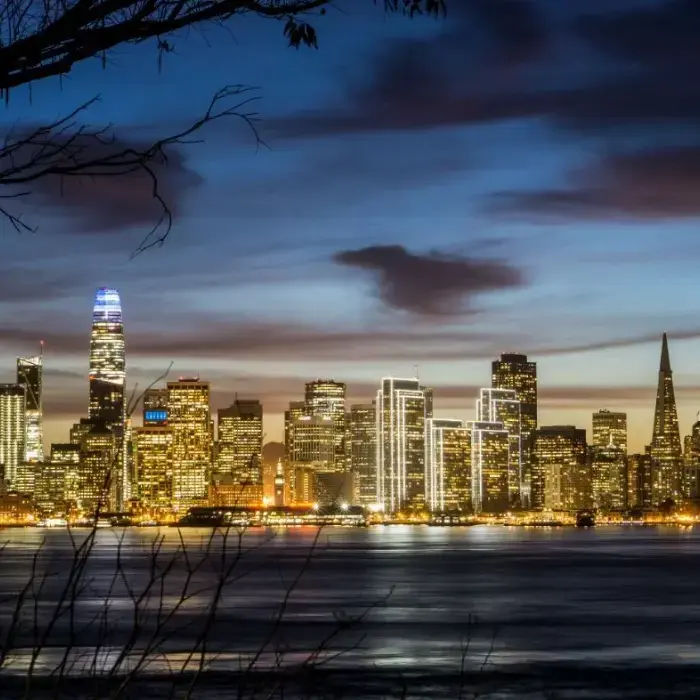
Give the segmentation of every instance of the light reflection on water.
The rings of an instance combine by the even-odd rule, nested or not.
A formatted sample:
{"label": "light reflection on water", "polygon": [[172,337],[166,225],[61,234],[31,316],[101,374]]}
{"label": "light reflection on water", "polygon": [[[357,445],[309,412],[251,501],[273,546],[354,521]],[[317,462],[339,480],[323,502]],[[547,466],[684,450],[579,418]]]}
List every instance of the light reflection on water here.
{"label": "light reflection on water", "polygon": [[[285,613],[281,636],[297,649],[312,648],[334,625],[339,611],[356,614],[392,593],[386,602],[376,607],[362,625],[363,645],[334,660],[336,667],[430,674],[438,669],[454,669],[460,662],[460,641],[470,639],[469,663],[478,668],[487,655],[490,669],[526,668],[529,673],[546,675],[554,667],[644,669],[670,667],[683,674],[700,661],[700,529],[619,527],[589,529],[541,528],[392,526],[361,529],[329,528],[324,531]],[[245,535],[240,577],[223,598],[215,639],[227,647],[216,660],[219,668],[240,663],[240,653],[250,653],[269,628],[278,604],[305,560],[316,532],[312,527],[277,532],[270,542],[268,531],[252,530]],[[33,550],[45,538],[45,556],[50,568],[66,567],[72,550],[65,530],[8,529],[0,537],[8,542],[0,575],[0,598],[16,592],[28,573]],[[180,538],[174,529],[130,529],[124,532],[123,552],[125,571],[135,585],[147,575],[149,545],[158,533],[165,535],[164,554],[175,551]],[[120,531],[99,530],[85,606],[85,614],[103,606],[106,587],[111,579]],[[208,531],[187,528],[181,532],[192,553],[204,551]],[[196,624],[183,630],[167,655],[179,659],[196,633]],[[122,591],[109,602],[113,612],[130,611],[131,603]],[[205,595],[193,598],[188,614],[201,613],[208,601]],[[47,585],[48,602],[58,593]],[[167,593],[166,603],[174,603],[177,597]],[[78,540],[88,531],[76,531]],[[289,651],[289,659],[302,652]],[[214,576],[208,568],[202,576]]]}

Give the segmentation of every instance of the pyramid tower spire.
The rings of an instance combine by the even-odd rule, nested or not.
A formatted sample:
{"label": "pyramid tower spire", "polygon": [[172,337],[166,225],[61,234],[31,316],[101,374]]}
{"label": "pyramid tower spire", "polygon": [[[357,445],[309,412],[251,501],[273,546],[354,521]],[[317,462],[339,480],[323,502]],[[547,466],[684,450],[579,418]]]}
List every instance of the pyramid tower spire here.
{"label": "pyramid tower spire", "polygon": [[653,501],[657,504],[669,498],[678,501],[681,495],[682,455],[679,429],[667,336],[665,332],[662,337],[662,342],[651,449],[651,455],[654,462],[652,492]]}

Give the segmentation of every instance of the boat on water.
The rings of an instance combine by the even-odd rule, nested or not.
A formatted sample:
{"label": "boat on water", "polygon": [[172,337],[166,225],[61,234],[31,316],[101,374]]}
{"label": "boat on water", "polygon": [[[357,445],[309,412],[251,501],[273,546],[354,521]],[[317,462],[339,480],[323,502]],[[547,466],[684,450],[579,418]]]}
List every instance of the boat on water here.
{"label": "boat on water", "polygon": [[591,527],[595,526],[595,516],[593,512],[589,511],[579,511],[576,516],[576,527]]}

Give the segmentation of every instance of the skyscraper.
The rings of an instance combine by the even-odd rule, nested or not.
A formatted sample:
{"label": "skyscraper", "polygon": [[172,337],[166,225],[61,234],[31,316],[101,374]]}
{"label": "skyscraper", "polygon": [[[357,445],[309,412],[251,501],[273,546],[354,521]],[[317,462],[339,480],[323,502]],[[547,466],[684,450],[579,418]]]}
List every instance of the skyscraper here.
{"label": "skyscraper", "polygon": [[110,496],[111,506],[120,510],[130,493],[129,472],[127,465],[127,452],[125,444],[125,346],[121,304],[119,294],[115,289],[101,287],[96,291],[92,319],[89,366],[89,398],[88,417],[93,425],[111,430],[114,435],[114,458],[110,476],[111,492]]}
{"label": "skyscraper", "polygon": [[647,508],[651,506],[652,502],[652,460],[649,452],[642,454],[632,454],[628,456],[627,463],[627,505],[631,508]]}
{"label": "skyscraper", "polygon": [[492,388],[514,390],[520,403],[521,423],[521,468],[522,472],[521,487],[521,499],[523,507],[529,505],[531,498],[532,466],[532,446],[533,436],[538,424],[537,393],[537,374],[536,363],[528,361],[526,354],[506,353],[492,363]]}
{"label": "skyscraper", "polygon": [[403,378],[382,378],[381,387],[377,394],[377,501],[386,512],[393,513],[403,509],[420,510],[425,509],[425,419],[432,417],[432,390],[421,386],[417,378],[401,379]]}
{"label": "skyscraper", "polygon": [[589,508],[591,504],[590,492],[591,482],[586,440],[586,431],[572,426],[545,426],[537,429],[534,435],[533,468],[533,507],[555,510],[572,510]]}
{"label": "skyscraper", "polygon": [[472,506],[475,513],[504,513],[510,508],[509,482],[510,454],[511,449],[508,431],[502,422],[473,421],[469,425],[471,432],[471,492]]}
{"label": "skyscraper", "polygon": [[182,378],[177,381],[167,383],[168,395],[168,424],[172,430],[172,470],[173,506],[175,510],[181,511],[203,501],[207,495],[207,490],[212,461],[212,433],[210,413],[210,390],[209,383],[195,378]]}
{"label": "skyscraper", "polygon": [[263,408],[258,400],[242,400],[236,399],[230,407],[218,410],[218,450],[216,468],[219,473],[230,474],[237,483],[241,484],[245,483],[262,485]]}
{"label": "skyscraper", "polygon": [[508,462],[508,496],[510,505],[517,507],[522,504],[521,493],[525,487],[522,463],[522,439],[521,435],[522,425],[521,404],[514,389],[481,388],[476,407],[476,422],[499,424],[498,429],[503,426],[508,432],[509,451]]}
{"label": "skyscraper", "polygon": [[450,511],[468,511],[471,507],[471,429],[465,426],[464,421],[456,419],[448,419],[428,418],[426,426],[427,494],[427,504],[431,511],[441,512]]}
{"label": "skyscraper", "polygon": [[173,500],[173,429],[168,425],[156,425],[150,424],[135,429],[133,435],[134,457],[135,491],[143,507],[156,511],[169,511]]}
{"label": "skyscraper", "polygon": [[124,417],[125,353],[124,333],[120,300],[117,290],[106,288],[99,288],[96,293],[92,319],[89,377],[90,389],[88,417],[98,422],[102,422],[109,428],[123,429]]}
{"label": "skyscraper", "polygon": [[327,417],[332,419],[334,426],[334,462],[336,471],[342,471],[347,469],[345,440],[346,434],[346,425],[345,406],[346,384],[330,379],[317,379],[305,384],[305,413],[310,416]]}
{"label": "skyscraper", "polygon": [[662,338],[662,344],[651,447],[650,452],[653,464],[652,493],[652,500],[655,505],[669,498],[678,501],[682,494],[682,458],[681,445],[667,337],[665,332]]}
{"label": "skyscraper", "polygon": [[143,425],[166,425],[168,421],[168,392],[167,388],[151,388],[144,391],[143,402]]}
{"label": "skyscraper", "polygon": [[41,462],[43,458],[42,400],[42,356],[35,356],[31,357],[17,357],[17,384],[24,387],[26,400],[25,421],[26,438],[25,443],[25,458],[27,462]]}
{"label": "skyscraper", "polygon": [[594,507],[606,511],[623,509],[627,504],[627,456],[623,448],[610,444],[606,447],[592,447],[591,462],[592,502]]}
{"label": "skyscraper", "polygon": [[366,507],[377,504],[376,439],[376,406],[374,402],[367,404],[355,404],[350,407],[350,453],[351,469],[355,482],[358,503]]}
{"label": "skyscraper", "polygon": [[24,462],[26,433],[25,422],[25,388],[18,384],[0,384],[0,468],[2,472],[1,477],[12,488],[15,482],[19,465]]}
{"label": "skyscraper", "polygon": [[592,417],[592,448],[606,448],[611,446],[621,449],[626,455],[627,451],[627,414],[623,412],[613,412],[606,409],[602,409],[594,413]]}
{"label": "skyscraper", "polygon": [[686,436],[684,440],[684,453],[683,457],[684,467],[684,496],[695,500],[700,498],[700,420],[693,423],[691,434]]}

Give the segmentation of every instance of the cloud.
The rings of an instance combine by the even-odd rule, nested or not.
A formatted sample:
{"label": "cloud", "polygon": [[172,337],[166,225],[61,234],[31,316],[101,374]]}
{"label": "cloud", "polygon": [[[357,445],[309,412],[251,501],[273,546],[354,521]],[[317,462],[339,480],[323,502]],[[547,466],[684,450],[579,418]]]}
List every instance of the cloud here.
{"label": "cloud", "polygon": [[564,4],[523,2],[464,2],[447,18],[445,31],[429,38],[414,38],[385,43],[373,56],[365,84],[346,84],[346,102],[295,115],[274,124],[279,133],[293,137],[312,137],[339,133],[419,129],[495,122],[520,118],[544,118],[561,127],[595,134],[604,127],[668,127],[669,133],[684,122],[700,122],[700,85],[696,78],[700,65],[698,14],[694,0],[682,0],[621,9],[602,4],[593,13],[590,2],[572,0]]}
{"label": "cloud", "polygon": [[516,268],[497,260],[476,259],[435,253],[424,255],[413,254],[400,245],[385,245],[342,251],[334,256],[335,261],[341,264],[375,272],[379,281],[379,296],[388,305],[394,308],[425,315],[462,313],[468,310],[471,298],[483,292],[494,291],[522,286],[524,279],[522,272]]}
{"label": "cloud", "polygon": [[697,195],[700,188],[700,146],[687,146],[612,155],[572,175],[572,185],[567,188],[502,192],[492,195],[487,204],[488,210],[507,213],[543,215],[559,218],[611,218],[618,217],[646,219],[695,217],[700,214],[700,200]]}
{"label": "cloud", "polygon": [[[139,226],[150,228],[156,224],[162,213],[161,205],[153,198],[153,181],[145,171],[137,169],[127,173],[102,177],[94,176],[64,177],[49,175],[32,182],[28,187],[31,192],[30,200],[23,197],[15,200],[13,213],[19,213],[23,202],[30,201],[41,208],[44,214],[53,217],[57,215],[68,219],[67,226],[72,233],[122,232],[126,228]],[[166,150],[167,160],[154,160],[150,165],[158,180],[159,191],[167,203],[174,217],[181,213],[183,200],[188,190],[202,183],[200,175],[188,166],[184,154],[173,146]],[[143,151],[151,145],[146,140],[113,138],[103,142],[85,137],[74,141],[72,146],[80,148],[80,160],[88,161],[128,149]],[[22,158],[24,151],[20,150],[18,158]],[[27,151],[28,158],[32,155]]]}

